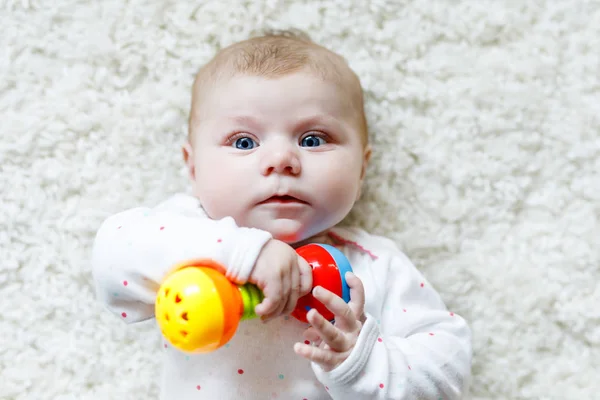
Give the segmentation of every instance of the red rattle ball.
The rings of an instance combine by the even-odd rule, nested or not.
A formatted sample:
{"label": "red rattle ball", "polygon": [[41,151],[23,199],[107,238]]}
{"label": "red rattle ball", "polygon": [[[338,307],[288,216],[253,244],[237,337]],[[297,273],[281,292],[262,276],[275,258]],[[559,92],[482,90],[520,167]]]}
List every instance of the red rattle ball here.
{"label": "red rattle ball", "polygon": [[[332,246],[323,244],[309,244],[296,249],[297,253],[308,262],[308,264],[312,267],[313,287],[321,286],[342,298],[347,304],[350,300],[350,292],[345,278],[345,274],[352,271],[350,263],[341,251]],[[297,305],[292,314],[295,318],[303,322],[307,322],[306,315],[310,309],[315,308],[326,320],[333,321],[334,317],[333,313],[329,310],[310,293],[298,299]]]}

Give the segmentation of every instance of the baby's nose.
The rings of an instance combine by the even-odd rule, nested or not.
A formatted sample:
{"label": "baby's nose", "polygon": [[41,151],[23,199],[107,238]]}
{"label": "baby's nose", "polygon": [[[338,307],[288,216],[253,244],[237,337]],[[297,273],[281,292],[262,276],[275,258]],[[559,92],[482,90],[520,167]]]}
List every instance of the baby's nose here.
{"label": "baby's nose", "polygon": [[281,174],[298,175],[301,171],[301,165],[298,153],[293,149],[287,148],[285,149],[280,149],[273,151],[267,151],[262,160],[261,170],[263,175],[267,176],[273,173]]}

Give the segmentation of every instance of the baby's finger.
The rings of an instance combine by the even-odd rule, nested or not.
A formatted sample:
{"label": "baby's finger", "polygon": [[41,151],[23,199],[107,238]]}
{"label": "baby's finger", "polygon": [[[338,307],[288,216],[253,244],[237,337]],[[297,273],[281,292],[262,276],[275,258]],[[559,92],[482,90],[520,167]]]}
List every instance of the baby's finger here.
{"label": "baby's finger", "polygon": [[290,298],[290,294],[292,287],[290,274],[289,270],[282,269],[278,278],[280,280],[281,290],[281,295],[279,304],[277,308],[274,313],[276,315],[282,315],[288,303]]}
{"label": "baby's finger", "polygon": [[338,328],[345,332],[353,332],[360,328],[357,318],[350,306],[342,299],[328,290],[319,286],[313,290],[314,297],[322,303],[335,315],[335,323]]}
{"label": "baby's finger", "polygon": [[349,347],[347,338],[345,336],[342,331],[337,328],[323,317],[316,309],[312,309],[307,314],[307,320],[312,326],[321,338],[323,342],[329,346],[332,350],[340,352],[346,351]]}
{"label": "baby's finger", "polygon": [[325,350],[314,346],[307,345],[303,343],[296,343],[294,346],[294,351],[299,355],[320,365],[324,370],[328,371],[334,368],[337,363],[335,358],[336,354],[329,350]]}
{"label": "baby's finger", "polygon": [[350,301],[348,304],[353,312],[355,316],[359,320],[364,324],[365,318],[364,312],[365,296],[364,287],[361,280],[352,272],[347,272],[345,276],[348,285],[350,289]]}
{"label": "baby's finger", "polygon": [[278,308],[281,307],[281,282],[273,281],[263,288],[264,299],[260,304],[255,307],[255,311],[257,315],[261,316],[263,320],[271,318],[276,313]]}
{"label": "baby's finger", "polygon": [[303,296],[309,293],[312,289],[313,281],[312,272],[312,268],[305,259],[298,255],[298,265],[300,273],[300,289],[299,296]]}
{"label": "baby's finger", "polygon": [[312,342],[316,343],[320,342],[321,338],[318,333],[315,329],[314,327],[310,327],[304,331],[303,336],[303,337]]}
{"label": "baby's finger", "polygon": [[290,280],[291,280],[289,297],[287,297],[287,301],[283,310],[283,314],[287,315],[293,311],[296,306],[297,301],[299,297],[300,276],[300,272],[298,268],[293,268],[290,272]]}
{"label": "baby's finger", "polygon": [[270,313],[272,313],[275,308],[275,305],[271,299],[272,298],[264,298],[262,302],[255,306],[255,313],[259,316],[265,316]]}
{"label": "baby's finger", "polygon": [[270,321],[280,316],[282,314],[276,310],[275,311],[265,314],[264,315],[260,317],[261,321],[265,323]]}

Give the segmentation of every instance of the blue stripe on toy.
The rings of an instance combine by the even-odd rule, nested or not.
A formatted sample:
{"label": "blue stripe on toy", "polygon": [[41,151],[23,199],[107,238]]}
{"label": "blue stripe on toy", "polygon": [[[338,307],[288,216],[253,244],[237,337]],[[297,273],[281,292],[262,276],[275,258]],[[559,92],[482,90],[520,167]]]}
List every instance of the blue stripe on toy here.
{"label": "blue stripe on toy", "polygon": [[347,258],[341,251],[334,247],[330,245],[322,244],[317,244],[327,250],[332,257],[337,266],[339,271],[342,284],[342,299],[348,304],[350,300],[350,291],[345,278],[345,273],[353,271],[351,266]]}

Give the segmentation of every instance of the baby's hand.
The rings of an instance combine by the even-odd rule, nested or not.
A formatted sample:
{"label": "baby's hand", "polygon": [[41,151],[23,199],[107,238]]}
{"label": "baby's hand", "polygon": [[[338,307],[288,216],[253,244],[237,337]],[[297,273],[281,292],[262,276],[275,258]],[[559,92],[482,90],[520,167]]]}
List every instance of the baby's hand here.
{"label": "baby's hand", "polygon": [[349,357],[356,343],[365,319],[364,314],[364,303],[365,299],[364,290],[361,280],[352,273],[348,272],[346,278],[350,291],[351,302],[347,303],[337,295],[319,286],[313,290],[314,297],[326,306],[335,315],[335,325],[328,321],[314,308],[307,313],[307,319],[312,326],[306,330],[304,336],[318,345],[313,346],[302,343],[296,343],[293,348],[297,354],[320,365],[323,370],[331,371]]}
{"label": "baby's hand", "polygon": [[264,322],[283,314],[290,314],[295,308],[298,298],[310,292],[312,288],[312,267],[301,257],[296,252],[290,245],[278,240],[272,239],[265,244],[258,257],[253,270],[248,280],[257,285],[262,291],[265,297],[263,301],[254,309]]}

